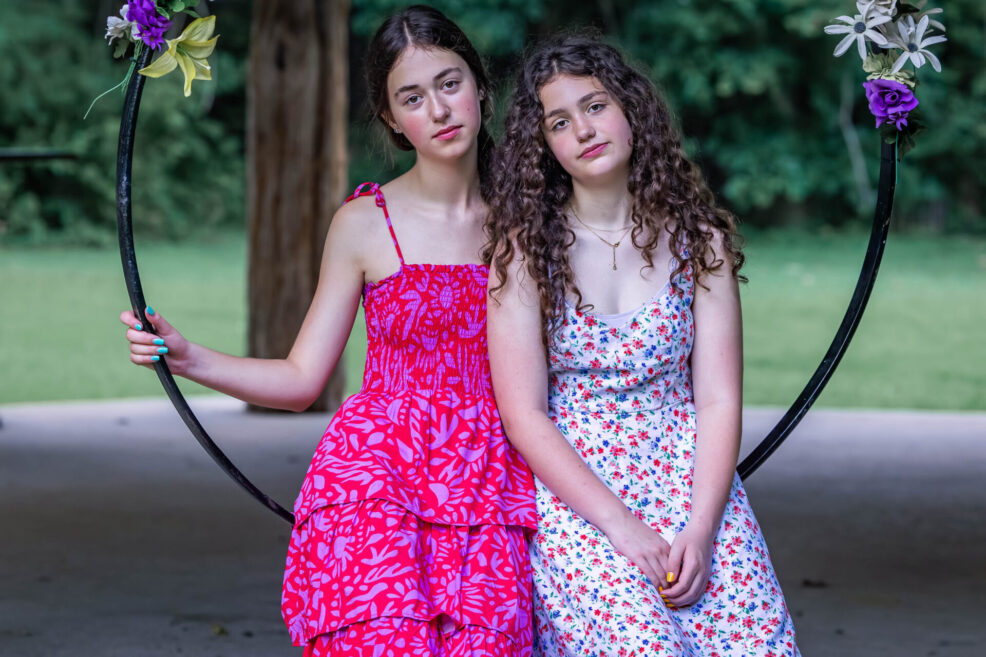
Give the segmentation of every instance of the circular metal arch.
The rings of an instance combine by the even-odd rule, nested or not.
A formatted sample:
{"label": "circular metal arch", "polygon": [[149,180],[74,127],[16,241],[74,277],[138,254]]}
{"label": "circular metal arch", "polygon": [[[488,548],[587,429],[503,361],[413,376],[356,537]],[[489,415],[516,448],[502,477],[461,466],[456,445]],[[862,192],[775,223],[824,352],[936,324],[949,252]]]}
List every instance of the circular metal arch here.
{"label": "circular metal arch", "polygon": [[889,144],[882,141],[881,163],[877,200],[868,247],[854,293],[838,330],[822,360],[800,394],[779,422],[747,457],[739,464],[738,473],[744,479],[758,469],[796,427],[820,394],[837,367],[851,341],[862,316],[877,276],[889,229],[896,179],[896,144]]}
{"label": "circular metal arch", "polygon": [[[896,180],[896,145],[883,142],[877,203],[868,247],[854,293],[840,326],[825,355],[801,393],[778,423],[747,457],[738,466],[739,475],[745,479],[759,468],[791,433],[805,415],[829,381],[851,341],[862,316],[877,276],[888,233]],[[135,72],[127,86],[121,122],[117,161],[117,220],[120,250],[125,280],[134,313],[146,328],[153,326],[144,313],[145,303],[136,260],[131,217],[131,170],[134,140],[138,113],[145,77]],[[294,516],[250,481],[212,440],[185,400],[165,362],[161,360],[153,366],[161,383],[180,416],[197,441],[227,475],[264,506],[289,523],[294,524]],[[137,58],[135,70],[146,67],[152,53],[151,48],[144,48]]]}
{"label": "circular metal arch", "polygon": [[[146,307],[136,260],[131,217],[131,173],[135,132],[141,95],[146,78],[135,71],[146,67],[153,49],[143,48],[137,59],[135,69],[127,87],[121,121],[117,160],[117,183],[116,194],[119,243],[124,276],[133,311],[147,331],[153,326],[143,312]],[[163,358],[153,366],[168,396],[188,428],[202,447],[224,472],[259,502],[285,520],[293,525],[294,516],[250,481],[232,462],[210,437],[189,406],[178,387]]]}

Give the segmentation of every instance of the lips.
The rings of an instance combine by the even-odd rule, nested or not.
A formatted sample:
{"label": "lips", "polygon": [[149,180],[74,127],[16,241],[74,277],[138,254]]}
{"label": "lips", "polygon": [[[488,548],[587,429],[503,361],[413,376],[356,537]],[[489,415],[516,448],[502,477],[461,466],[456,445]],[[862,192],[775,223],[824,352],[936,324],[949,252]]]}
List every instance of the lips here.
{"label": "lips", "polygon": [[588,158],[593,158],[601,154],[608,144],[608,142],[603,142],[605,143],[595,144],[590,146],[583,150],[579,155],[579,159]]}
{"label": "lips", "polygon": [[455,137],[461,129],[462,125],[453,125],[442,129],[433,135],[433,139],[446,140],[451,139]]}

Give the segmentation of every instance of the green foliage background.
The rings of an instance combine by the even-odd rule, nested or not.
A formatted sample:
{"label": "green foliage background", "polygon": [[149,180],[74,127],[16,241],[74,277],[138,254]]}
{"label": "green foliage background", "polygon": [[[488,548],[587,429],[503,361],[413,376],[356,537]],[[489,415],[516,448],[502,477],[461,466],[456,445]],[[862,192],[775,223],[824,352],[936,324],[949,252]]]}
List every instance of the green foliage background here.
{"label": "green foliage background", "polygon": [[[721,199],[750,225],[816,228],[863,222],[873,207],[865,191],[875,189],[879,142],[860,87],[864,76],[853,50],[837,60],[830,55],[838,39],[821,33],[832,17],[854,11],[852,0],[600,0],[581,2],[558,0],[442,0],[433,3],[460,23],[489,61],[501,108],[508,98],[511,72],[528,40],[561,29],[595,27],[655,77],[676,110],[690,152],[700,162]],[[91,99],[123,78],[126,64],[113,60],[102,38],[107,13],[115,13],[121,3],[107,0],[38,0],[0,3],[0,148],[60,148],[76,152],[78,160],[28,164],[0,162],[0,244],[72,243],[99,244],[113,241],[115,151],[121,95],[114,93],[101,100],[85,122],[81,117]],[[195,83],[192,99],[182,97],[178,73],[146,85],[135,162],[135,212],[142,237],[177,239],[209,229],[243,225],[245,76],[251,4],[249,0],[217,0],[201,7],[218,13],[219,47],[211,60],[216,83]],[[931,2],[944,8],[949,41],[936,47],[945,68],[941,76],[926,67],[919,71],[921,108],[930,127],[907,156],[899,174],[895,226],[947,232],[986,232],[982,195],[986,182],[986,8],[980,0]],[[360,66],[368,37],[386,14],[406,4],[395,0],[354,0],[352,16],[352,181],[385,178],[409,163],[408,155],[392,154],[366,116]],[[854,177],[838,115],[844,97],[852,104],[852,122],[868,167],[866,182]]]}
{"label": "green foliage background", "polygon": [[[70,150],[78,159],[10,163],[0,162],[0,241],[7,244],[65,243],[99,245],[115,241],[115,165],[123,92],[112,92],[99,101],[84,121],[83,116],[92,99],[119,82],[126,74],[127,62],[113,59],[103,37],[106,15],[97,14],[100,5],[115,13],[123,3],[39,0],[28,3],[2,2],[0,8],[0,148]],[[221,225],[242,224],[244,164],[243,158],[244,56],[224,49],[212,59],[215,83],[198,83],[190,100],[182,96],[180,73],[146,84],[140,115],[133,170],[135,214],[142,234],[177,240],[191,232]],[[236,31],[223,38],[245,50],[248,18],[238,40]]]}

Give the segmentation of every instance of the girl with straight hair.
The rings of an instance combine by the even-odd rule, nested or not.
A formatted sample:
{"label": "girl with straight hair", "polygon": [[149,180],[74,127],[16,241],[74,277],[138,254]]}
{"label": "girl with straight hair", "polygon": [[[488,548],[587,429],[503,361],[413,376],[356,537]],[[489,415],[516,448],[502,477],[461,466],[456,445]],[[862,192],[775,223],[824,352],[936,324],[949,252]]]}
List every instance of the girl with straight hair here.
{"label": "girl with straight hair", "polygon": [[295,645],[304,645],[306,656],[527,657],[531,649],[531,578],[525,536],[536,527],[531,473],[504,437],[492,393],[486,339],[487,266],[481,263],[491,141],[482,123],[490,98],[489,83],[478,54],[460,29],[437,10],[415,5],[386,19],[370,43],[366,66],[370,101],[395,146],[417,154],[413,168],[385,185],[363,183],[335,215],[326,239],[320,278],[313,302],[291,351],[285,359],[248,359],[221,354],[187,340],[159,314],[146,309],[157,336],[146,333],[131,312],[122,313],[134,363],[146,366],[163,357],[175,373],[253,404],[301,411],[313,403],[340,358],[362,298],[368,341],[363,387],[338,409],[318,446],[294,507],[296,520],[289,544],[281,609]]}

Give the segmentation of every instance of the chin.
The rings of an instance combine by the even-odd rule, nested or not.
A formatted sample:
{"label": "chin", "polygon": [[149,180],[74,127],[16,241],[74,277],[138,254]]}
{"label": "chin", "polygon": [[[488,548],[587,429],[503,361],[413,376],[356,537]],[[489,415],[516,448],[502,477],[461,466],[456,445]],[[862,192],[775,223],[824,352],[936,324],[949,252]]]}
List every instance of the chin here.
{"label": "chin", "polygon": [[435,159],[446,160],[457,160],[469,154],[473,145],[477,143],[475,134],[468,136],[461,132],[458,136],[450,142],[430,144],[427,150],[429,156]]}
{"label": "chin", "polygon": [[573,178],[583,184],[591,184],[611,181],[616,176],[627,176],[629,172],[630,161],[629,157],[618,160],[612,157],[584,163],[580,162],[568,172]]}

